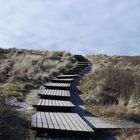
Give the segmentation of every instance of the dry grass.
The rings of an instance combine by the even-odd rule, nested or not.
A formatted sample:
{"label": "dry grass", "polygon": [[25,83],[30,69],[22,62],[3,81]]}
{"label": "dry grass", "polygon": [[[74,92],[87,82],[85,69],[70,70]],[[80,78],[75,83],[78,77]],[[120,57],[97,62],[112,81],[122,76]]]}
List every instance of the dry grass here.
{"label": "dry grass", "polygon": [[140,138],[140,128],[124,128],[126,129],[122,128],[118,128],[120,129],[107,129],[103,131],[106,131],[104,132],[113,136],[118,140],[139,140]]}
{"label": "dry grass", "polygon": [[91,105],[86,105],[86,109],[90,112],[96,116],[100,117],[109,118],[107,119],[113,121],[120,120],[128,120],[132,119],[133,116],[134,118],[134,114],[129,112],[127,108],[125,106],[121,105],[114,105],[116,104],[110,106],[110,105],[103,106],[101,105],[93,105],[95,106]]}
{"label": "dry grass", "polygon": [[10,100],[10,97],[15,97],[17,100],[22,101],[25,99],[26,94],[28,91],[30,84],[28,83],[20,83],[22,82],[18,83],[17,82],[15,83],[11,83],[1,84],[0,87],[0,96],[8,97]]}
{"label": "dry grass", "polygon": [[87,106],[88,110],[95,113],[100,116],[103,116],[107,118],[116,119],[132,119],[139,122],[140,120],[140,88],[140,67],[139,60],[140,62],[140,57],[132,57],[132,61],[130,57],[118,57],[120,56],[109,57],[104,55],[100,56],[101,55],[97,56],[93,56],[89,58],[93,63],[95,60],[95,65],[96,69],[94,72],[87,76],[82,80],[79,89],[83,92],[82,99]]}
{"label": "dry grass", "polygon": [[139,140],[140,138],[140,129],[122,129],[122,130],[118,132],[118,138],[121,140]]}
{"label": "dry grass", "polygon": [[35,81],[39,82],[47,80],[50,76],[53,76],[59,73],[72,66],[72,62],[73,60],[72,55],[66,52],[42,52],[30,50],[22,50],[14,49],[10,49],[3,52],[0,52],[1,56],[5,56],[5,58],[1,59],[0,60],[0,76],[1,74],[0,82],[19,81],[17,82],[24,81]]}
{"label": "dry grass", "polygon": [[[0,139],[5,140],[19,140],[25,139],[25,137],[28,132],[29,128],[28,123],[30,123],[26,120],[28,116],[25,112],[22,115],[24,114],[26,116],[21,117],[21,114],[19,112],[15,111],[15,109],[12,105],[12,101],[24,101],[26,98],[26,94],[28,98],[28,100],[30,95],[27,95],[28,91],[32,89],[37,88],[45,82],[49,80],[50,77],[53,77],[62,72],[72,67],[74,60],[70,53],[64,52],[53,52],[55,51],[49,52],[47,51],[45,52],[29,50],[19,49],[11,48],[13,49],[0,49]],[[31,96],[29,101],[27,102],[31,102],[31,98],[35,98]]]}

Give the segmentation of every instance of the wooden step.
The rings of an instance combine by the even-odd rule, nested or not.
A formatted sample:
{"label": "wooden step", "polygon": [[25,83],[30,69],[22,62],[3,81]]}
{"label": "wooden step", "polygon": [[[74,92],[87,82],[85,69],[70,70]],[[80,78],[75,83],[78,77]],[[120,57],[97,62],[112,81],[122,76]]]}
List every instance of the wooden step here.
{"label": "wooden step", "polygon": [[79,76],[80,75],[74,74],[75,75],[68,74],[66,75],[61,75],[57,76],[58,79],[62,79],[75,78]]}
{"label": "wooden step", "polygon": [[44,132],[54,132],[65,133],[69,132],[78,134],[79,133],[93,133],[94,131],[80,116],[76,113],[66,113],[50,112],[38,112],[34,114],[31,119],[31,125],[32,129],[37,130]]}
{"label": "wooden step", "polygon": [[59,100],[57,99],[62,100],[66,100],[70,98],[70,91],[68,90],[60,90],[56,89],[58,90],[54,89],[47,89],[43,90],[41,93],[37,94],[43,99],[55,99]]}
{"label": "wooden step", "polygon": [[51,81],[55,83],[70,83],[75,79],[73,78],[69,79],[71,78],[67,79],[52,79]]}
{"label": "wooden step", "polygon": [[69,101],[55,100],[42,99],[38,99],[35,105],[33,105],[37,110],[38,111],[56,112],[68,112],[72,110],[75,106],[74,104],[73,104]]}
{"label": "wooden step", "polygon": [[69,90],[71,85],[70,83],[48,83],[44,84],[44,87],[48,89],[62,89]]}

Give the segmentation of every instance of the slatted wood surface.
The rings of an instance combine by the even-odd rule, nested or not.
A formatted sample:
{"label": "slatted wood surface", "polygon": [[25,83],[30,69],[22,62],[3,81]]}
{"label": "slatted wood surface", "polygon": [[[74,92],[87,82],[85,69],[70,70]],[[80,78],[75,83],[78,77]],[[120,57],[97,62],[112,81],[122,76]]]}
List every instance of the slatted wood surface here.
{"label": "slatted wood surface", "polygon": [[52,89],[69,89],[71,84],[69,83],[46,83],[44,86],[44,87]]}
{"label": "slatted wood surface", "polygon": [[59,100],[57,99],[61,100],[65,99],[65,100],[70,98],[70,91],[69,90],[65,90],[53,89],[46,89],[42,90],[38,95],[42,98],[47,99],[56,99]]}
{"label": "slatted wood surface", "polygon": [[83,132],[81,133],[86,132],[94,132],[90,126],[76,113],[59,113],[53,112],[55,113],[51,112],[37,112],[36,114],[32,116],[31,123],[32,128],[35,129],[42,129],[55,131],[56,130],[63,131],[68,132],[66,131],[75,132]]}
{"label": "slatted wood surface", "polygon": [[43,99],[38,99],[35,105],[34,104],[35,107],[40,106],[54,107],[75,107],[74,104],[73,104],[69,101],[53,100]]}
{"label": "slatted wood surface", "polygon": [[72,74],[68,74],[66,75],[60,75],[56,78],[61,79],[74,78],[79,77],[77,76],[79,75],[75,74],[70,75]]}

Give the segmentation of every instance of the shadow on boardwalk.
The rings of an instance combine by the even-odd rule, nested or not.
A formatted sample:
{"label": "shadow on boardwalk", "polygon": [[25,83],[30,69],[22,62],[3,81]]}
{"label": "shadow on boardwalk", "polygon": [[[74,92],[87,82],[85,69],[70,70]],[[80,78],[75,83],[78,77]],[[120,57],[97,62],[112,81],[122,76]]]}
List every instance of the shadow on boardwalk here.
{"label": "shadow on boardwalk", "polygon": [[78,136],[74,135],[68,136],[64,136],[58,135],[60,136],[55,135],[47,137],[46,135],[46,137],[44,136],[39,135],[34,137],[35,138],[25,139],[28,140],[117,140],[117,139],[110,135],[103,132],[105,131],[102,130],[96,130],[94,135],[92,136]]}

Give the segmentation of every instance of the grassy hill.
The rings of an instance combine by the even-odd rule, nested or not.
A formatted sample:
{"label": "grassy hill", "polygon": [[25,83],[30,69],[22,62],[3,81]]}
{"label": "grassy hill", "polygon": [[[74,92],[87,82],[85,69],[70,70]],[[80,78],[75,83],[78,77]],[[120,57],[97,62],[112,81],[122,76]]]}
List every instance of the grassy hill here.
{"label": "grassy hill", "polygon": [[19,140],[26,139],[30,134],[31,136],[29,129],[30,124],[28,118],[31,118],[31,116],[26,114],[26,112],[18,112],[14,106],[12,106],[11,101],[22,102],[24,102],[31,93],[29,94],[30,90],[39,88],[44,82],[49,81],[49,79],[66,70],[72,67],[73,63],[75,61],[73,57],[70,53],[66,52],[53,52],[55,51],[50,52],[46,51],[47,52],[30,50],[11,48],[13,49],[0,49],[0,139],[7,140]]}
{"label": "grassy hill", "polygon": [[93,113],[94,115],[104,117],[108,119],[115,120],[125,119],[126,120],[133,120],[139,122],[140,122],[140,56],[132,56],[134,57],[126,56],[114,56],[98,55],[95,55],[91,56],[87,56],[87,57],[92,63],[95,70],[90,74],[85,77],[81,82],[80,87],[79,87],[82,93],[82,99],[87,108],[87,110]]}
{"label": "grassy hill", "polygon": [[57,75],[57,74],[62,72],[66,70],[72,66],[72,61],[74,61],[70,53],[64,52],[47,52],[49,51],[44,52],[31,50],[19,49],[12,48],[14,49],[0,49],[0,95],[6,95],[6,94],[17,97],[21,97],[22,92],[26,89],[28,89],[38,87],[45,82],[49,80],[49,78]]}

